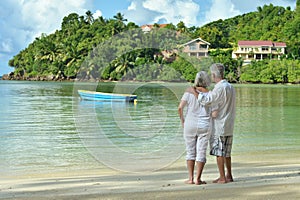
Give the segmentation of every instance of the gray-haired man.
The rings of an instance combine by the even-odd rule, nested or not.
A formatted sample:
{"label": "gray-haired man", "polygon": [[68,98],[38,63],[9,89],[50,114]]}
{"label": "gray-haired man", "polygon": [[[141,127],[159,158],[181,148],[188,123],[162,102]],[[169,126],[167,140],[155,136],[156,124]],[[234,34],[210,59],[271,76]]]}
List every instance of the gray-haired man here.
{"label": "gray-haired man", "polygon": [[[225,69],[223,64],[215,63],[210,68],[212,79],[216,84],[213,90],[209,92],[209,94],[204,96],[199,92],[198,98],[198,102],[203,105],[213,104],[213,107],[217,109],[218,113],[216,117],[212,118],[212,121],[210,145],[211,149],[210,154],[217,157],[217,163],[219,171],[219,178],[218,178],[212,182],[217,183],[223,183],[232,182],[233,178],[231,168],[231,154],[233,134],[235,115],[236,104],[235,101],[235,91],[232,85],[224,79],[224,73]],[[224,165],[226,165],[227,173],[225,176],[225,169]]]}

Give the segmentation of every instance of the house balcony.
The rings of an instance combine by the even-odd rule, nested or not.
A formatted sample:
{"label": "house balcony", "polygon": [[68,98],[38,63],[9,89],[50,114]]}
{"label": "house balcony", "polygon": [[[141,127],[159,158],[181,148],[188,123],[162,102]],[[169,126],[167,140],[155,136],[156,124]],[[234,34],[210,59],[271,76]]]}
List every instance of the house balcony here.
{"label": "house balcony", "polygon": [[284,55],[281,53],[272,54],[270,53],[253,53],[249,54],[245,53],[234,53],[233,56],[233,58],[238,59],[236,58],[241,58],[245,61],[244,62],[250,63],[253,60],[260,60],[269,59],[276,60],[280,59],[281,55]]}
{"label": "house balcony", "polygon": [[204,48],[199,48],[201,49],[185,49],[182,51],[187,52],[193,53],[202,52],[208,52],[208,49]]}

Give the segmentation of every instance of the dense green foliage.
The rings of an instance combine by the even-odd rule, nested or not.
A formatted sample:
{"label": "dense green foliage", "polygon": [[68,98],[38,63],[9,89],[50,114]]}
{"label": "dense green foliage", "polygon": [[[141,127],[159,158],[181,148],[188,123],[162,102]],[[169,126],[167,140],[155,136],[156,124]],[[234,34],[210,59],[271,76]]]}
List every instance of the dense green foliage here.
{"label": "dense green foliage", "polygon": [[[257,11],[245,14],[228,19],[215,21],[200,27],[186,27],[182,21],[176,25],[170,24],[163,30],[156,24],[154,30],[146,34],[135,24],[126,20],[121,13],[117,13],[112,19],[105,19],[101,17],[94,19],[91,12],[87,11],[85,16],[80,16],[74,12],[63,18],[61,29],[50,35],[43,34],[32,42],[28,47],[17,54],[9,61],[9,65],[15,68],[14,75],[26,79],[39,76],[48,77],[52,80],[77,78],[83,80],[129,80],[148,81],[153,80],[176,81],[188,80],[193,81],[196,72],[200,70],[207,70],[212,62],[222,62],[226,67],[226,78],[231,82],[293,83],[300,83],[300,77],[300,0],[297,0],[297,7],[293,12],[290,7],[285,8],[271,5],[266,5],[257,8]],[[238,40],[269,40],[287,43],[287,57],[281,60],[266,60],[258,62],[254,62],[249,65],[243,66],[242,60],[235,60],[231,58],[231,51],[236,48]],[[199,60],[180,53],[180,45],[199,36],[211,44],[210,58]]]}
{"label": "dense green foliage", "polygon": [[242,80],[240,81],[246,81],[256,83],[300,83],[300,60],[284,60],[280,61],[274,60],[263,60],[265,61],[254,62],[250,65],[247,65],[243,67],[240,79]]}

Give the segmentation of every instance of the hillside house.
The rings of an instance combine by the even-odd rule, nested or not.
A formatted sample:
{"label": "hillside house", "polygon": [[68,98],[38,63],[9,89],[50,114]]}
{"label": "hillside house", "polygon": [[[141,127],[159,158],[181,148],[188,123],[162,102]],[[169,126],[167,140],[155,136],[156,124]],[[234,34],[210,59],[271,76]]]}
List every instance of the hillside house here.
{"label": "hillside house", "polygon": [[274,59],[279,59],[285,54],[286,44],[287,43],[282,42],[262,41],[238,41],[238,48],[232,52],[232,58],[235,59],[241,58],[244,60],[244,64],[250,63],[253,60]]}
{"label": "hillside house", "polygon": [[210,44],[210,43],[207,42],[200,38],[196,38],[196,39],[190,41],[182,45],[183,47],[183,52],[187,53],[190,56],[200,58],[204,57],[208,57],[208,52]]}
{"label": "hillside house", "polygon": [[[207,42],[200,38],[196,38],[196,39],[190,41],[180,46],[184,47],[183,48],[182,52],[186,53],[190,56],[197,57],[197,58],[208,57],[208,52],[210,44],[211,43]],[[148,24],[141,26],[141,28],[144,33],[148,33],[154,28],[158,26],[158,28],[164,28],[169,24],[165,24],[147,25]],[[168,50],[170,51],[163,52],[164,57],[166,58],[171,57],[168,55],[174,55],[174,52],[175,54],[177,50]],[[180,32],[175,32],[178,34],[180,34]]]}
{"label": "hillside house", "polygon": [[[151,24],[148,25],[147,23],[146,25],[142,25],[141,28],[144,33],[148,33],[149,32],[154,28],[155,28],[155,25]],[[169,24],[157,24],[157,26],[160,26],[157,28],[164,28]]]}

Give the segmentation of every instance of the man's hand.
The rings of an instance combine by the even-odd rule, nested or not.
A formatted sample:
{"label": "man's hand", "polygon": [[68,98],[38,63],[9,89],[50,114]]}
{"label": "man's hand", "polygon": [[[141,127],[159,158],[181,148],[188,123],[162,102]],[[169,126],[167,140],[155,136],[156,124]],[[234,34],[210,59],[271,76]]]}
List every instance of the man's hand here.
{"label": "man's hand", "polygon": [[185,92],[188,92],[194,94],[197,99],[198,97],[198,93],[195,87],[188,87]]}

